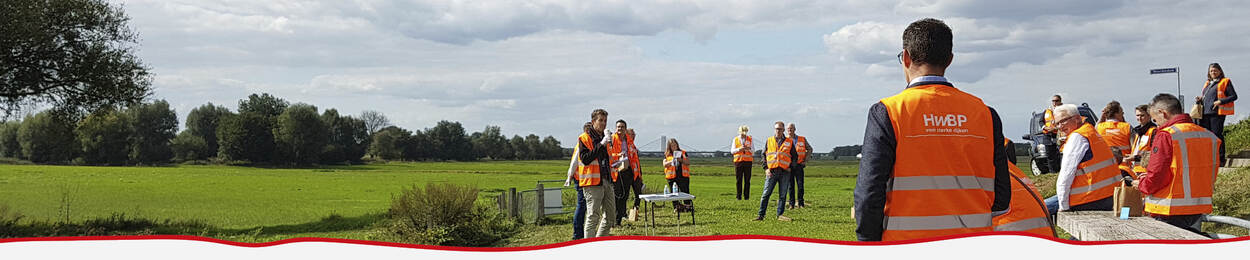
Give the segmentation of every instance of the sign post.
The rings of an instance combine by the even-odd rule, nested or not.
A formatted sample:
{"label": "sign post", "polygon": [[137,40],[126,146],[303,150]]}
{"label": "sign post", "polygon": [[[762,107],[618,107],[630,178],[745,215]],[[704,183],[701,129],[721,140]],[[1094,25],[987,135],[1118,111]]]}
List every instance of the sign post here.
{"label": "sign post", "polygon": [[1171,73],[1176,74],[1177,82],[1177,95],[1179,100],[1184,104],[1184,97],[1181,93],[1181,84],[1179,70],[1179,65],[1178,67],[1168,68],[1151,69],[1150,72],[1151,75],[1158,74],[1164,74]]}

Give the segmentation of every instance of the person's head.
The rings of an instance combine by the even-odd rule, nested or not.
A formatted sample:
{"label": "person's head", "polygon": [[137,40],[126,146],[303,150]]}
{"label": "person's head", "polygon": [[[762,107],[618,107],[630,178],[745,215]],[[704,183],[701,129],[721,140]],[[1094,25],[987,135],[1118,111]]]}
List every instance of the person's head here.
{"label": "person's head", "polygon": [[1063,103],[1062,98],[1060,95],[1056,94],[1057,95],[1053,95],[1051,99],[1052,107],[1056,107],[1062,105]]}
{"label": "person's head", "polygon": [[738,130],[739,134],[746,136],[749,131],[749,127],[746,125],[741,125]]}
{"label": "person's head", "polygon": [[1161,125],[1169,120],[1173,116],[1184,113],[1179,100],[1173,95],[1165,93],[1162,93],[1155,96],[1152,100],[1149,113],[1153,121],[1157,124]]}
{"label": "person's head", "polygon": [[1135,114],[1136,118],[1140,124],[1146,124],[1151,121],[1151,117],[1149,114],[1149,105],[1140,105],[1135,108]]}
{"label": "person's head", "polygon": [[1119,120],[1122,118],[1123,114],[1122,108],[1119,102],[1114,100],[1109,102],[1106,106],[1102,111],[1101,117],[1101,121],[1105,121],[1111,119],[1115,119]]}
{"label": "person's head", "polygon": [[591,120],[592,126],[594,131],[598,132],[602,132],[606,127],[606,122],[608,114],[607,110],[601,109],[595,109],[591,114]]}
{"label": "person's head", "polygon": [[669,138],[668,141],[666,149],[666,155],[672,155],[673,152],[676,151],[680,150],[680,146],[678,142],[675,138]]}
{"label": "person's head", "polygon": [[1212,63],[1209,65],[1208,74],[1208,80],[1212,80],[1219,79],[1223,78],[1225,76],[1221,66],[1217,63]]}
{"label": "person's head", "polygon": [[630,128],[628,130],[627,128],[628,135],[631,140],[636,136],[634,129]]}
{"label": "person's head", "polygon": [[775,132],[775,136],[784,136],[785,126],[785,124],[781,121],[776,121],[774,124]]}
{"label": "person's head", "polygon": [[899,59],[904,68],[905,75],[909,82],[912,78],[928,74],[942,76],[953,59],[953,36],[951,30],[943,21],[931,18],[926,18],[911,23],[904,31],[902,35],[903,45],[903,50],[899,55]]}
{"label": "person's head", "polygon": [[1053,110],[1054,116],[1054,120],[1053,124],[1061,131],[1066,133],[1070,133],[1080,127],[1084,123],[1075,104],[1065,104],[1054,108]]}
{"label": "person's head", "polygon": [[593,129],[592,122],[587,122],[584,124],[583,131],[586,133],[591,133]]}
{"label": "person's head", "polygon": [[628,129],[626,121],[622,119],[618,120],[617,120],[615,125],[616,129],[615,131],[618,133],[623,133]]}
{"label": "person's head", "polygon": [[796,136],[796,124],[794,123],[789,123],[787,127],[787,131],[788,135],[792,136]]}

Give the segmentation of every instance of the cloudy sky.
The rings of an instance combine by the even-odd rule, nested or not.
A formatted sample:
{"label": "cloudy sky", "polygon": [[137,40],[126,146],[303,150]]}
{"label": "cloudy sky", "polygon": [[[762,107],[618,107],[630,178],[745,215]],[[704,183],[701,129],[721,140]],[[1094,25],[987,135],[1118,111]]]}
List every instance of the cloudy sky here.
{"label": "cloudy sky", "polygon": [[[959,88],[982,98],[1002,114],[1008,138],[1025,134],[1030,113],[1045,108],[1050,94],[1061,93],[1068,102],[1088,102],[1096,111],[1113,98],[1129,106],[1143,103],[1156,93],[1177,91],[1176,75],[1148,75],[1151,68],[1180,66],[1183,92],[1189,98],[1200,92],[1208,62],[1220,62],[1234,81],[1250,73],[1250,30],[1242,19],[1250,8],[1238,1],[1097,1],[1075,0],[1027,1],[805,1],[643,0],[621,1],[536,0],[496,1],[438,1],[141,0],[121,1],[141,39],[138,54],[156,73],[154,98],[169,100],[183,119],[190,109],[208,102],[235,109],[240,98],[265,91],[293,102],[303,102],[353,115],[368,109],[382,111],[397,125],[411,130],[429,127],[439,120],[460,121],[471,132],[496,124],[508,135],[554,135],[569,147],[593,108],[607,108],[612,120],[624,118],[639,132],[639,146],[667,134],[694,150],[725,150],[739,125],[748,124],[757,138],[769,135],[772,121],[796,122],[818,151],[861,142],[867,108],[880,99],[898,92],[907,85],[895,57],[901,48],[901,33],[906,24],[923,17],[943,18],[955,31],[955,60],[947,75]],[[1239,119],[1250,112],[1247,102],[1238,102]],[[652,143],[643,150],[659,149]]]}

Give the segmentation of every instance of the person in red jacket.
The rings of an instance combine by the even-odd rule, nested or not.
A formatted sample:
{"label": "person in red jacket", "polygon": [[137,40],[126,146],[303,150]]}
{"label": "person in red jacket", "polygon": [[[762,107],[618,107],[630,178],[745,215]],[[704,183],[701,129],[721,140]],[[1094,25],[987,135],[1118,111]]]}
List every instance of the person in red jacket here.
{"label": "person in red jacket", "polygon": [[[1214,152],[1220,144],[1215,135],[1195,125],[1191,116],[1183,112],[1179,99],[1169,94],[1159,94],[1153,99],[1150,114],[1156,123],[1162,122],[1153,136],[1151,156],[1146,168],[1147,173],[1133,183],[1146,197],[1146,210],[1153,218],[1202,235],[1199,224],[1204,213],[1211,213],[1211,197],[1216,173],[1218,169],[1218,152]],[[1177,153],[1184,153],[1184,156],[1173,156]]]}

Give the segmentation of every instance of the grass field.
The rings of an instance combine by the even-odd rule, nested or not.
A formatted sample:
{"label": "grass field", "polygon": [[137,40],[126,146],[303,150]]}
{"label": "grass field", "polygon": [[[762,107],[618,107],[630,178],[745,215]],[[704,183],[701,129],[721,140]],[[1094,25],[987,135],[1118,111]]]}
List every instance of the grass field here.
{"label": "grass field", "polygon": [[[562,160],[547,161],[491,162],[441,162],[393,163],[299,169],[279,169],[227,166],[107,167],[25,165],[0,165],[0,204],[6,204],[29,220],[79,222],[118,214],[154,220],[193,221],[214,227],[195,234],[232,240],[252,242],[309,236],[392,241],[382,224],[391,198],[405,187],[434,182],[474,185],[481,190],[479,203],[493,203],[493,197],[508,188],[531,189],[538,180],[561,180],[569,162]],[[693,160],[691,192],[698,196],[698,227],[686,225],[678,229],[670,207],[661,205],[654,235],[765,234],[845,240],[853,239],[853,220],[848,216],[856,168],[856,162],[814,161],[808,169],[807,196],[813,207],[786,212],[796,220],[790,223],[749,221],[756,213],[764,180],[762,171],[756,170],[751,189],[752,200],[734,201],[734,181],[731,164],[720,158]],[[528,225],[501,246],[535,245],[564,241],[570,237],[570,214],[553,216],[541,226]],[[645,165],[659,165],[658,159],[644,161],[644,179],[649,189],[656,190],[665,183],[658,168]],[[631,223],[614,231],[614,235],[646,235],[639,223]],[[776,217],[771,204],[768,211],[770,219]]]}

